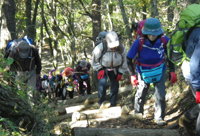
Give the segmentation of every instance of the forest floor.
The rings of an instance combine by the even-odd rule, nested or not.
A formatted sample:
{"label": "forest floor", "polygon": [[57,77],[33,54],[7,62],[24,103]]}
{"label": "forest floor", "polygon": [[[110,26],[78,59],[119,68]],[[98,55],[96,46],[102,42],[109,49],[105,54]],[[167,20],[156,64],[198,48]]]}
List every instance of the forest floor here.
{"label": "forest floor", "polygon": [[[195,105],[195,100],[192,95],[191,91],[185,91],[186,85],[180,69],[178,66],[176,73],[178,78],[178,82],[172,85],[168,79],[168,74],[166,74],[166,93],[167,91],[166,98],[166,115],[165,120],[168,124],[164,126],[158,126],[154,121],[154,97],[153,99],[154,89],[152,85],[149,90],[144,108],[144,114],[142,120],[136,119],[125,120],[119,117],[115,118],[111,118],[107,120],[101,121],[91,122],[89,126],[80,126],[78,127],[103,128],[109,128],[128,129],[126,128],[135,129],[174,129],[178,131],[181,136],[189,136],[185,129],[178,126],[177,120],[183,113]],[[76,91],[74,94],[74,99],[73,103],[67,103],[73,101],[68,98],[67,99],[68,102],[64,102],[58,98],[54,102],[55,106],[53,106],[54,112],[60,107],[65,107],[66,111],[71,107],[72,109],[78,106],[80,107],[76,110],[72,110],[72,111],[81,113],[82,112],[90,110],[97,110],[100,108],[96,105],[97,90],[92,89],[92,95],[79,96]],[[134,99],[135,89],[128,90],[131,90],[127,93],[123,94],[117,102],[117,106],[121,107],[126,106],[129,108],[129,115],[134,113]],[[53,69],[52,62],[53,60],[51,56],[48,48],[44,48],[42,55],[42,74],[48,74],[49,71]],[[70,118],[67,118],[66,115],[70,113],[64,113],[65,116],[63,119],[57,119],[57,121],[54,120],[54,133],[56,133],[55,126],[60,126],[65,122],[69,125],[72,120],[72,112]],[[120,81],[120,88],[129,87],[130,83],[126,81],[130,79],[127,73]],[[88,107],[80,108],[81,105],[85,105],[85,101],[89,99],[87,98],[93,99],[93,103]],[[59,132],[63,135],[70,135],[66,133],[66,129]],[[61,61],[57,63],[59,63],[59,67],[62,67]],[[63,115],[57,115],[62,118]]]}

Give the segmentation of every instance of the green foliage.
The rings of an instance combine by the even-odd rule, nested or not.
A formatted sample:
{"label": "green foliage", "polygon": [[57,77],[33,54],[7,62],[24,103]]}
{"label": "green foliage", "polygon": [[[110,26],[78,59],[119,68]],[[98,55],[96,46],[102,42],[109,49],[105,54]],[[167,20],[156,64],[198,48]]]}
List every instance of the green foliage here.
{"label": "green foliage", "polygon": [[21,135],[15,128],[15,127],[12,122],[8,120],[5,118],[0,118],[0,121],[1,123],[6,125],[6,129],[5,127],[4,129],[2,125],[0,125],[0,136],[11,136],[9,135],[16,136],[21,136]]}

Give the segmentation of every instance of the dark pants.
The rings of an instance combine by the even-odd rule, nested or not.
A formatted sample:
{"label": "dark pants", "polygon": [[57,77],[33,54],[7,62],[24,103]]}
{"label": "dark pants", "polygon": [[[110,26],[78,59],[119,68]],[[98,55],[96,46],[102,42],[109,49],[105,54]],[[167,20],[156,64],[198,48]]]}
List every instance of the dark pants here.
{"label": "dark pants", "polygon": [[[156,121],[163,120],[164,120],[165,114],[165,106],[166,108],[165,99],[166,92],[165,89],[165,70],[164,70],[160,81],[156,83],[153,83],[155,90],[154,96],[155,100],[155,109],[154,118]],[[135,102],[134,107],[135,111],[133,112],[138,113],[142,113],[143,115],[144,108],[143,108],[145,103],[145,99],[148,92],[148,90],[150,86],[150,84],[146,84],[141,78],[140,74],[138,74],[138,79],[139,85],[137,87],[137,91],[135,95]]]}
{"label": "dark pants", "polygon": [[[200,136],[200,104],[197,104],[196,106],[191,109],[187,111],[186,110],[185,116],[191,121],[195,121],[193,120],[197,119],[196,122],[196,133],[197,131],[196,136]],[[196,90],[193,88],[191,83],[190,80],[186,79],[187,84],[190,86],[190,90],[191,90],[195,98],[196,98]]]}
{"label": "dark pants", "polygon": [[110,94],[110,100],[111,106],[116,106],[118,94],[119,88],[119,83],[117,81],[117,75],[114,75],[116,74],[112,71],[106,71],[103,78],[101,79],[99,79],[98,86],[98,99],[99,97],[98,103],[100,106],[103,102],[104,101],[105,101],[106,94],[107,84],[107,80],[109,77],[110,81],[110,89],[111,87]]}
{"label": "dark pants", "polygon": [[[84,86],[83,83],[84,81],[79,81],[79,91],[81,95],[84,95],[84,89],[83,91]],[[90,79],[86,80],[85,79],[86,85],[87,83],[87,94],[91,94],[91,90]]]}

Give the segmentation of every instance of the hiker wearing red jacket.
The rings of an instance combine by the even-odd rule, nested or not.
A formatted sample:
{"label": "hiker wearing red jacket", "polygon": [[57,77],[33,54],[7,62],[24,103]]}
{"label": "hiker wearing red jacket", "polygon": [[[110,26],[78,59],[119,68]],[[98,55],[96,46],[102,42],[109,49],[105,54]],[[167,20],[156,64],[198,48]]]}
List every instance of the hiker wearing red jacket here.
{"label": "hiker wearing red jacket", "polygon": [[[144,27],[142,31],[142,35],[137,39],[135,40],[130,49],[127,55],[127,59],[128,69],[131,76],[130,78],[132,86],[136,87],[137,91],[135,97],[135,101],[134,106],[135,110],[135,114],[143,114],[144,109],[143,109],[145,101],[146,96],[151,83],[153,83],[155,90],[154,97],[155,95],[155,112],[154,116],[155,122],[159,125],[164,125],[167,123],[164,121],[165,113],[165,97],[166,93],[165,88],[165,75],[166,69],[165,58],[165,54],[167,54],[167,50],[166,45],[169,39],[167,36],[163,35],[163,30],[161,26],[161,24],[159,20],[155,18],[149,18],[144,22]],[[174,67],[173,63],[169,62],[170,70],[171,82],[172,84],[176,82],[177,78],[174,72]],[[135,64],[136,64],[136,70],[138,74],[135,73],[134,65]],[[136,62],[133,64],[132,59]]]}

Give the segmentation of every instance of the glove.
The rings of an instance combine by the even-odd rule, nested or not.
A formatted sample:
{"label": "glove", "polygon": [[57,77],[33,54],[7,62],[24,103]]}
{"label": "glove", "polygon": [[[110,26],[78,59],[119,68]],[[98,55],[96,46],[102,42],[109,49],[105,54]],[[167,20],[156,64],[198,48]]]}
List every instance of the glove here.
{"label": "glove", "polygon": [[196,91],[196,103],[200,103],[200,92],[198,91]]}
{"label": "glove", "polygon": [[140,83],[137,81],[137,79],[136,75],[134,75],[130,77],[131,83],[134,87],[138,87],[136,86]]}
{"label": "glove", "polygon": [[177,76],[176,78],[175,72],[170,72],[171,80],[171,84],[175,84],[173,83],[177,82]]}
{"label": "glove", "polygon": [[122,75],[120,74],[118,74],[117,79],[117,83],[122,77]]}
{"label": "glove", "polygon": [[104,72],[104,70],[100,70],[97,77],[99,78],[97,79],[102,79],[104,75],[105,70]]}

